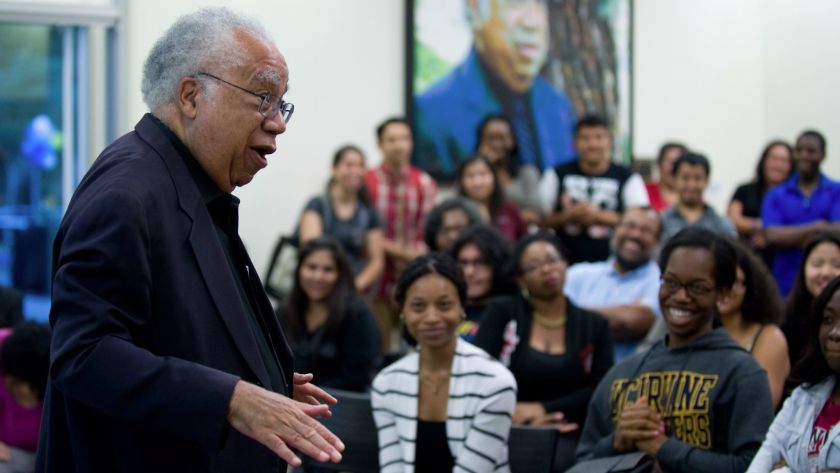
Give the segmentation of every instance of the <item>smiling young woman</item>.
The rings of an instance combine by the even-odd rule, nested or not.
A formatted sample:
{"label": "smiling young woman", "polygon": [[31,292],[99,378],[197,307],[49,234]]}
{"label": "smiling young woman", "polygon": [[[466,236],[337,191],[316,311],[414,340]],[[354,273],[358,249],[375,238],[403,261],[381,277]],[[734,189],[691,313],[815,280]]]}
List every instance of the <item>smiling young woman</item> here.
{"label": "smiling young woman", "polygon": [[737,260],[735,251],[728,240],[704,229],[690,227],[676,234],[664,247],[660,256],[662,275],[659,299],[667,329],[667,337],[647,351],[624,360],[605,376],[593,396],[577,453],[578,459],[590,459],[632,452],[642,452],[654,459],[663,471],[688,471],[726,473],[743,472],[760,446],[773,412],[767,376],[758,363],[721,328],[713,328],[718,303],[725,299],[735,281]]}
{"label": "smiling young woman", "polygon": [[[840,438],[837,427],[840,422],[840,385],[837,381],[840,373],[840,278],[834,278],[818,296],[807,324],[808,338],[804,356],[794,369],[795,376],[803,382],[792,394],[772,424],[766,438],[749,469],[748,473],[766,473],[772,471],[817,471],[821,472],[834,471],[840,466]],[[788,469],[775,470],[784,467]]]}
{"label": "smiling young woman", "polygon": [[460,470],[509,472],[507,442],[516,396],[516,383],[510,372],[486,353],[458,337],[455,329],[463,319],[467,288],[460,268],[449,256],[432,253],[413,260],[400,275],[396,289],[396,299],[401,308],[408,341],[417,347],[418,351],[405,356],[379,373],[373,383],[371,398],[374,417],[378,430],[380,469],[384,472],[414,471],[418,473]]}
{"label": "smiling young woman", "polygon": [[312,372],[320,386],[354,391],[366,390],[378,361],[379,330],[369,308],[357,293],[347,259],[337,241],[321,237],[309,241],[301,247],[294,285],[286,303],[278,309],[277,315],[294,354],[296,367],[301,373]]}

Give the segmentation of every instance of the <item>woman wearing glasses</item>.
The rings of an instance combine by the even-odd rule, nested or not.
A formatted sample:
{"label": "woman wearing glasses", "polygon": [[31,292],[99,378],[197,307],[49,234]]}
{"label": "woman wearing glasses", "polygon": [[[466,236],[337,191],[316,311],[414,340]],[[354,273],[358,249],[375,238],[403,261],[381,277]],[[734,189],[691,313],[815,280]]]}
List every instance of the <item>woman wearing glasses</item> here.
{"label": "woman wearing glasses", "polygon": [[465,307],[466,319],[458,326],[458,334],[467,341],[474,342],[483,315],[488,305],[497,297],[511,294],[515,292],[516,287],[508,271],[511,255],[510,243],[492,226],[485,224],[481,224],[468,229],[452,246],[449,251],[463,271],[467,286],[467,299]]}
{"label": "woman wearing glasses", "polygon": [[736,278],[737,256],[729,241],[705,229],[690,227],[676,234],[663,248],[660,258],[662,274],[659,298],[668,336],[645,353],[635,355],[618,364],[600,383],[593,397],[577,453],[578,459],[589,459],[640,451],[658,463],[661,471],[681,471],[727,473],[743,472],[759,448],[772,418],[773,412],[767,376],[755,360],[721,328],[712,328],[718,305],[728,295]]}
{"label": "woman wearing glasses", "polygon": [[544,425],[555,424],[563,430],[575,430],[585,418],[587,404],[597,384],[613,364],[613,352],[608,323],[604,317],[575,306],[564,295],[563,288],[567,263],[566,251],[557,237],[547,231],[525,236],[517,245],[514,254],[514,262],[521,294],[498,298],[487,307],[475,340],[475,344],[497,358],[512,371],[519,387],[513,422],[517,424]]}

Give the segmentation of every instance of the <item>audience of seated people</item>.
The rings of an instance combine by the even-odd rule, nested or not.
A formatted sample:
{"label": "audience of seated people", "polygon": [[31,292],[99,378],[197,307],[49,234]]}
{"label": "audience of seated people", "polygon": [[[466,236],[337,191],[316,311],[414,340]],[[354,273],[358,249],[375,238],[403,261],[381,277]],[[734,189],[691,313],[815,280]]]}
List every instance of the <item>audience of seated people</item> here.
{"label": "audience of seated people", "polygon": [[[456,196],[437,205],[438,186],[428,174],[412,166],[412,130],[404,118],[389,118],[376,129],[383,164],[365,171],[365,154],[352,144],[336,150],[327,189],[309,200],[297,224],[301,244],[292,292],[276,311],[295,354],[296,371],[313,373],[315,383],[328,389],[367,391],[378,368],[371,395],[380,443],[382,471],[427,470],[508,471],[507,439],[511,423],[583,432],[577,455],[580,461],[631,452],[646,453],[660,471],[743,471],[752,460],[750,471],[817,471],[840,467],[840,454],[830,433],[840,417],[834,343],[840,343],[839,305],[840,245],[840,185],[819,170],[827,152],[825,138],[813,129],[801,133],[793,150],[783,141],[772,141],[764,148],[752,181],[737,188],[727,212],[735,226],[704,202],[710,171],[709,160],[672,141],[663,145],[658,156],[659,182],[645,184],[637,174],[613,161],[609,124],[597,115],[582,118],[573,132],[579,160],[541,173],[535,166],[517,165],[517,145],[509,120],[491,114],[479,126],[476,155],[461,163]],[[0,391],[0,472],[8,461],[30,460],[36,444],[44,370],[40,360],[48,354],[48,328],[24,323],[11,334],[0,329],[0,360],[6,387]],[[799,381],[803,383],[786,402],[769,432],[770,416]],[[380,365],[382,352],[403,358],[388,366]],[[531,223],[550,229],[528,235]],[[772,277],[756,253],[772,264]],[[723,236],[737,232],[743,244]],[[777,287],[789,298],[783,306]],[[409,347],[399,339],[403,328]]]}
{"label": "audience of seated people", "polygon": [[724,217],[718,214],[711,206],[707,205],[704,199],[704,193],[707,187],[711,169],[708,159],[703,155],[690,152],[686,152],[675,161],[672,170],[674,181],[674,187],[677,194],[677,203],[662,214],[662,220],[663,228],[662,241],[667,241],[681,230],[689,226],[699,226],[720,234],[735,234],[734,226]]}
{"label": "audience of seated people", "polygon": [[836,472],[840,464],[840,442],[837,427],[840,422],[840,385],[837,381],[840,374],[840,278],[835,278],[817,297],[813,311],[808,318],[806,348],[804,356],[796,366],[794,377],[803,382],[786,401],[771,425],[764,441],[749,467],[747,473]]}
{"label": "audience of seated people", "polygon": [[673,165],[677,158],[688,151],[684,144],[673,142],[666,142],[660,148],[657,158],[657,180],[650,180],[645,182],[646,189],[649,197],[651,207],[660,213],[677,203],[677,195],[673,183],[673,175],[672,173]]}
{"label": "audience of seated people", "polygon": [[493,165],[483,156],[478,155],[461,162],[458,173],[458,191],[460,195],[474,203],[479,209],[483,222],[488,223],[498,228],[501,233],[511,241],[514,242],[527,232],[527,226],[520,217],[519,210],[515,205],[506,200],[503,189],[500,185]]}
{"label": "audience of seated people", "polygon": [[299,260],[291,293],[283,305],[277,310],[277,315],[294,355],[296,372],[313,374],[319,386],[354,391],[365,391],[371,380],[379,361],[379,330],[368,307],[356,291],[347,259],[337,242],[331,238],[319,237],[304,244],[300,249]]}
{"label": "audience of seated people", "polygon": [[35,457],[41,420],[43,396],[45,392],[48,374],[50,357],[50,330],[48,326],[29,322],[20,322],[13,328],[0,328],[0,374],[3,382],[0,386],[0,472],[28,473],[35,471]]}
{"label": "audience of seated people", "polygon": [[804,256],[799,266],[792,290],[788,298],[782,329],[787,340],[790,359],[792,364],[796,365],[802,354],[805,345],[808,339],[807,328],[807,317],[811,310],[814,301],[831,280],[840,275],[840,234],[827,232],[817,232],[804,248]]}
{"label": "audience of seated people", "polygon": [[814,233],[821,230],[829,230],[836,233],[840,231],[840,183],[835,182],[821,172],[820,167],[826,156],[826,141],[823,135],[813,130],[809,130],[802,133],[797,140],[794,151],[794,174],[786,181],[767,193],[762,204],[761,216],[765,229],[765,235],[769,247],[773,248],[773,274],[783,295],[787,295],[793,286],[797,268],[803,256],[801,248]]}
{"label": "audience of seated people", "polygon": [[660,316],[658,296],[660,271],[653,257],[658,245],[661,225],[658,213],[651,209],[631,208],[624,211],[612,239],[612,257],[605,262],[579,263],[570,267],[566,274],[565,294],[577,305],[607,317],[614,342],[614,353],[616,362],[632,354]]}
{"label": "audience of seated people", "polygon": [[610,255],[609,242],[613,229],[620,219],[620,214],[624,209],[632,207],[647,207],[649,202],[643,179],[627,167],[616,163],[612,159],[613,145],[608,124],[603,118],[596,116],[586,116],[579,121],[574,131],[574,140],[579,156],[578,160],[560,166],[543,174],[540,184],[540,191],[544,200],[545,210],[548,214],[544,221],[544,226],[555,229],[568,249],[572,264],[583,261],[603,261]]}
{"label": "audience of seated people", "polygon": [[511,256],[510,244],[493,226],[481,224],[467,230],[450,248],[449,253],[457,262],[464,274],[467,286],[467,297],[465,305],[465,320],[459,324],[458,333],[464,340],[472,342],[480,326],[482,316],[488,304],[497,297],[515,293],[516,287],[510,274],[508,266]]}
{"label": "audience of seated people", "polygon": [[477,132],[477,144],[476,153],[485,157],[492,163],[506,198],[520,208],[523,220],[530,225],[539,223],[541,203],[538,187],[540,172],[539,168],[532,164],[520,163],[517,156],[518,148],[515,136],[509,119],[503,115],[498,114],[485,117],[479,125]]}
{"label": "audience of seated people", "polygon": [[348,260],[358,290],[364,292],[374,284],[381,275],[384,267],[384,254],[382,248],[382,232],[378,214],[372,207],[364,182],[365,159],[361,150],[357,146],[347,145],[336,151],[332,164],[332,175],[324,193],[309,200],[306,205],[299,224],[298,236],[301,244],[323,235],[330,236],[340,243]]}
{"label": "audience of seated people", "polygon": [[752,354],[768,375],[774,408],[778,407],[782,398],[786,378],[790,373],[790,360],[785,337],[779,326],[783,316],[783,303],[775,282],[761,259],[740,242],[732,240],[737,256],[736,279],[729,294],[718,307],[722,324],[730,336],[746,350]]}
{"label": "audience of seated people", "polygon": [[391,297],[396,280],[401,269],[409,262],[426,251],[424,240],[424,227],[427,216],[436,203],[437,185],[431,176],[410,164],[413,147],[412,129],[404,118],[390,118],[379,125],[376,132],[383,159],[381,165],[366,172],[365,181],[371,201],[379,216],[384,231],[383,248],[386,256],[384,274],[374,289],[372,307],[379,323],[383,353],[394,352],[398,344],[398,310]]}
{"label": "audience of seated people", "polygon": [[516,399],[516,382],[509,371],[483,351],[460,339],[456,333],[457,326],[463,320],[467,288],[461,270],[449,256],[433,253],[413,260],[400,275],[395,296],[402,311],[407,337],[417,349],[381,371],[373,381],[371,400],[374,419],[378,430],[380,472],[443,472],[448,471],[509,472],[507,440]]}
{"label": "audience of seated people", "polygon": [[456,240],[468,229],[482,221],[478,208],[470,201],[461,197],[453,197],[443,201],[432,209],[427,217],[424,229],[424,241],[429,251],[440,252],[446,252]]}
{"label": "audience of seated people", "polygon": [[756,167],[755,177],[749,182],[738,186],[728,206],[727,215],[734,225],[740,237],[754,249],[760,252],[768,268],[772,268],[772,252],[766,248],[767,244],[761,217],[761,207],[763,199],[767,192],[785,181],[789,178],[793,168],[793,150],[789,144],[780,140],[776,140],[769,143],[764,149]]}
{"label": "audience of seated people", "polygon": [[517,424],[542,425],[555,424],[563,430],[574,430],[585,420],[586,406],[597,384],[612,365],[614,357],[608,321],[603,316],[580,308],[565,297],[563,289],[568,259],[565,247],[555,235],[546,231],[526,236],[517,244],[513,259],[521,294],[498,298],[488,305],[474,343],[499,360],[514,373],[519,388],[513,422]]}
{"label": "audience of seated people", "polygon": [[713,328],[718,306],[728,294],[736,278],[737,257],[734,248],[725,238],[703,228],[690,227],[680,232],[664,245],[660,258],[662,277],[659,299],[667,329],[667,337],[645,353],[634,355],[615,366],[603,379],[593,395],[577,452],[580,461],[633,452],[643,452],[657,464],[656,471],[683,472],[739,473],[745,470],[760,446],[773,415],[772,402],[766,374],[759,364],[721,328]]}

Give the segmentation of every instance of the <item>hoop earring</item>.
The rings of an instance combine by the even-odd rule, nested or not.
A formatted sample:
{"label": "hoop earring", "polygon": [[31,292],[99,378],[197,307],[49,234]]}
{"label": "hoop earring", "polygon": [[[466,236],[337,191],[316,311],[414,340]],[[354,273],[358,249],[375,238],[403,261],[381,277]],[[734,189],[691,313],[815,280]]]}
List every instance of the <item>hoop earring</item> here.
{"label": "hoop earring", "polygon": [[526,287],[522,287],[524,288],[521,288],[521,294],[523,298],[530,302],[531,301],[531,297],[530,293]]}

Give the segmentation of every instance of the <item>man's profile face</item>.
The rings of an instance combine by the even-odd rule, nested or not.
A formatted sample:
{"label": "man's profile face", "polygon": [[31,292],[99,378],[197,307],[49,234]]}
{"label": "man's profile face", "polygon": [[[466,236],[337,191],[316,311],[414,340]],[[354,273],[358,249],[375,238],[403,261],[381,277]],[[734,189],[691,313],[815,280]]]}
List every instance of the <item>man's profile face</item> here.
{"label": "man's profile face", "polygon": [[382,151],[384,161],[393,167],[401,167],[409,163],[413,147],[412,132],[408,125],[398,122],[387,125],[383,130],[379,143],[380,150]]}
{"label": "man's profile face", "polygon": [[488,67],[513,91],[522,93],[529,90],[532,82],[543,65],[548,50],[549,34],[548,7],[545,0],[474,0],[469,2],[474,15],[474,42],[476,50]]}
{"label": "man's profile face", "polygon": [[[196,97],[196,115],[186,131],[185,142],[205,171],[221,190],[229,192],[250,182],[256,173],[267,165],[267,156],[276,151],[276,135],[285,132],[286,126],[280,114],[268,119],[259,113],[260,98],[218,81],[213,84],[205,84]],[[282,97],[287,90],[288,70],[284,58],[274,45],[245,34],[239,34],[238,38],[241,50],[247,59],[242,66],[227,67],[219,66],[217,70],[205,71],[258,94],[270,94]]]}
{"label": "man's profile face", "polygon": [[586,126],[579,129],[575,137],[575,145],[579,153],[579,157],[580,161],[591,166],[597,166],[609,161],[612,145],[609,132],[605,127],[599,126]]}

